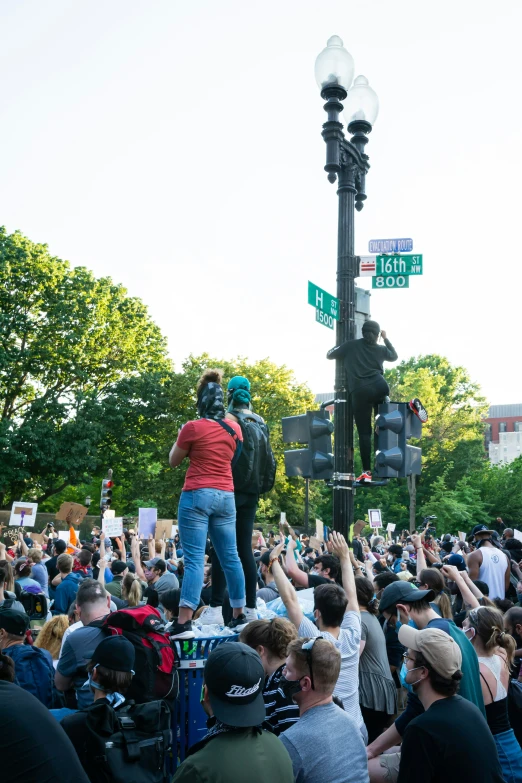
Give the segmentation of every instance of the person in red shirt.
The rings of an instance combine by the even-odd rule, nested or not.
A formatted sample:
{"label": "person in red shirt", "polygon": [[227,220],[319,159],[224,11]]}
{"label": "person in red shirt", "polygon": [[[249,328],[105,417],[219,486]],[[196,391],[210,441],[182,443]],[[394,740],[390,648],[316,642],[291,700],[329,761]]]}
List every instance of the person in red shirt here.
{"label": "person in red shirt", "polygon": [[238,423],[225,419],[224,401],[220,371],[207,369],[200,379],[197,391],[197,407],[200,418],[186,423],[181,429],[169,457],[170,466],[177,467],[188,455],[190,462],[178,508],[178,527],[183,550],[185,571],[182,586],[178,619],[169,632],[172,638],[184,639],[193,638],[192,617],[199,605],[201,590],[203,584],[205,547],[208,534],[224,570],[234,617],[228,626],[235,627],[247,621],[243,611],[245,603],[245,578],[237,550],[235,525],[236,517],[232,471],[232,461],[237,449],[241,449],[242,433]]}

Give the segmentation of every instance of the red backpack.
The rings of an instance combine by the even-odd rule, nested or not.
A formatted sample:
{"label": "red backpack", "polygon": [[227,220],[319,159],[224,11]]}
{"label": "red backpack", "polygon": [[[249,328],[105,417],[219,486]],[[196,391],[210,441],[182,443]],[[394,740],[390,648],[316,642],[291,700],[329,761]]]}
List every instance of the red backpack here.
{"label": "red backpack", "polygon": [[177,698],[179,688],[178,671],[179,660],[177,652],[168,635],[163,632],[163,622],[157,609],[148,605],[122,609],[110,614],[103,620],[101,626],[109,635],[122,635],[133,644],[135,651],[135,673],[126,698],[139,704],[160,699],[164,699],[170,702]]}

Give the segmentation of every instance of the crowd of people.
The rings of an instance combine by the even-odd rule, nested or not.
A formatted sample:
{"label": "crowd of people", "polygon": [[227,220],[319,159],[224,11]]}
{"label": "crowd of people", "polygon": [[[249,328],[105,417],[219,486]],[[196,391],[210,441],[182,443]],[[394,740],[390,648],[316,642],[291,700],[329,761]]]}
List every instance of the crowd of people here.
{"label": "crowd of people", "polygon": [[[197,393],[198,418],[182,427],[169,459],[173,468],[190,459],[179,507],[179,535],[171,540],[142,539],[130,528],[118,539],[108,539],[98,526],[73,548],[48,528],[41,547],[24,530],[11,548],[0,543],[0,737],[3,778],[9,781],[196,781],[255,781],[356,783],[472,780],[476,783],[522,783],[522,571],[522,551],[514,531],[501,524],[475,526],[464,539],[458,534],[439,537],[430,525],[392,540],[378,535],[363,536],[364,522],[356,523],[348,541],[335,531],[319,539],[285,525],[265,532],[255,526],[258,498],[274,485],[275,465],[265,422],[253,412],[249,379],[237,376],[229,383],[227,409],[218,371],[203,375]],[[231,635],[213,648],[204,665],[200,705],[207,717],[207,731],[200,741],[180,754],[184,760],[174,769],[179,749],[173,719],[176,713],[178,654],[197,634],[217,625]]]}

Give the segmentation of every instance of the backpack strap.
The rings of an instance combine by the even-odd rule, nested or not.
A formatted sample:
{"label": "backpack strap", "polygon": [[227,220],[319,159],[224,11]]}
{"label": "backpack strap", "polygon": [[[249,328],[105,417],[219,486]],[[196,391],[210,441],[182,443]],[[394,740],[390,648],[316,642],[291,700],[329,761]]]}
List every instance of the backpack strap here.
{"label": "backpack strap", "polygon": [[234,429],[222,419],[214,419],[221,427],[227,431],[230,436],[235,440],[236,444],[235,452],[231,464],[233,469],[242,451],[242,443]]}

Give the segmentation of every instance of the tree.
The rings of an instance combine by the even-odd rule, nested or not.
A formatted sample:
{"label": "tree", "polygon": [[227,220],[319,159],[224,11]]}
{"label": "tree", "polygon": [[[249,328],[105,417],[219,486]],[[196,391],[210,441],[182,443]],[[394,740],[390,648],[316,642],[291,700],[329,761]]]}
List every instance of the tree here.
{"label": "tree", "polygon": [[[110,419],[115,413],[116,400],[127,384],[139,384],[147,375],[161,381],[170,369],[164,339],[140,299],[128,297],[125,289],[108,278],[97,279],[84,267],[71,268],[69,263],[50,255],[46,245],[35,244],[18,232],[9,235],[0,227],[0,507],[8,508],[14,500],[33,498],[40,503],[71,485],[89,480],[105,460],[101,450],[107,435],[114,426]],[[122,426],[128,416],[137,425],[137,418],[119,404],[118,416]]]}
{"label": "tree", "polygon": [[465,477],[459,480],[453,490],[446,485],[446,472],[436,477],[432,484],[430,498],[420,509],[422,516],[434,515],[437,517],[436,526],[438,535],[448,532],[454,533],[461,530],[465,532],[471,527],[480,523],[489,523],[489,517],[485,509],[485,505],[480,496],[480,492],[471,485],[469,477]]}
{"label": "tree", "polygon": [[480,469],[484,461],[483,435],[484,431],[483,419],[487,411],[487,405],[478,385],[471,380],[465,368],[451,365],[447,358],[437,355],[427,355],[406,360],[385,374],[390,387],[390,399],[407,400],[419,396],[429,413],[428,423],[424,425],[421,444],[423,455],[423,473],[420,480],[408,482],[409,527],[413,530],[417,504],[427,500],[430,486],[444,473],[449,488],[455,488],[461,477],[469,475],[476,469]]}

